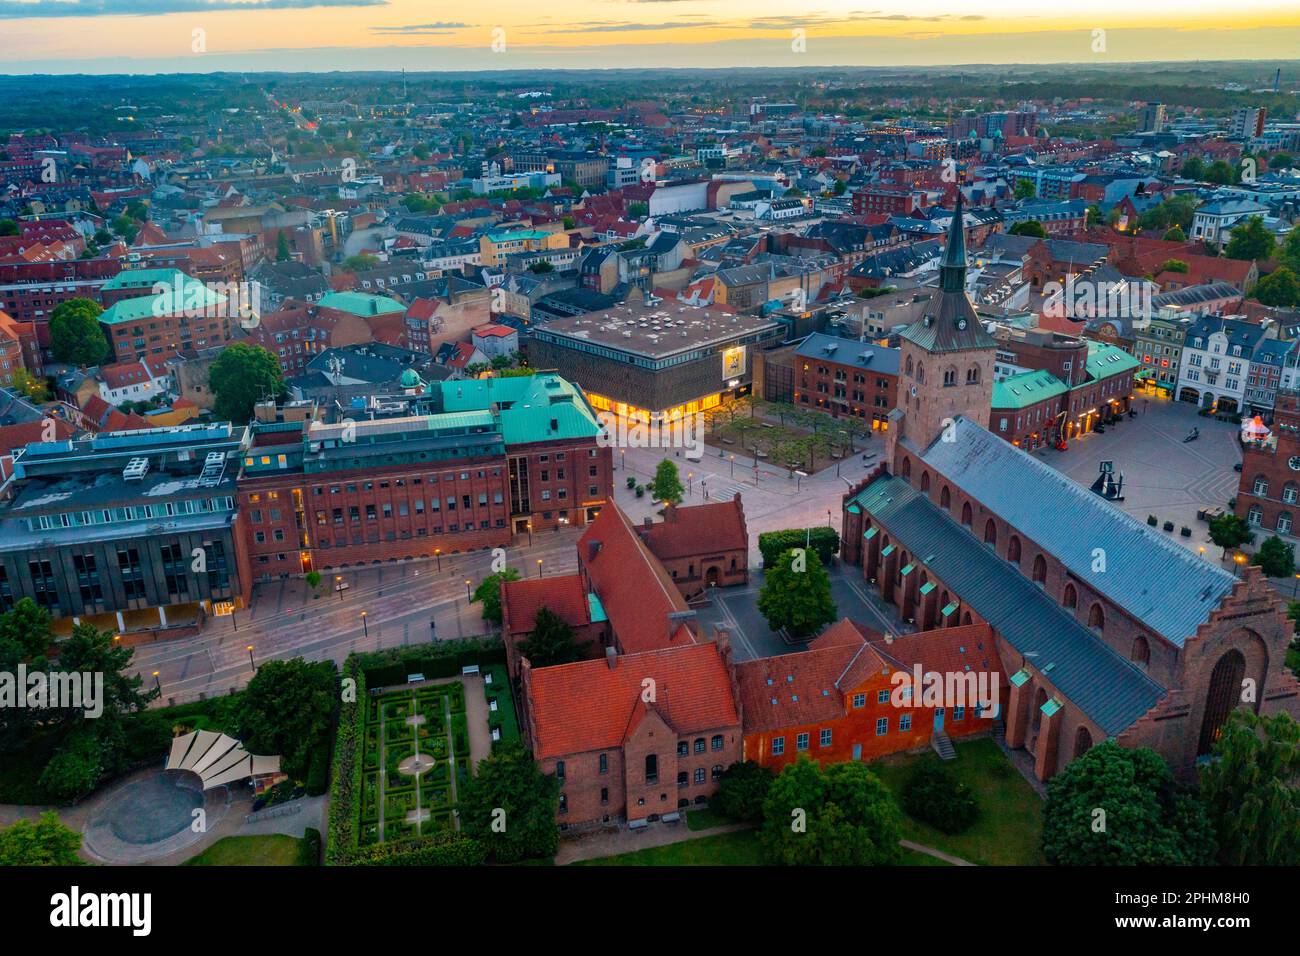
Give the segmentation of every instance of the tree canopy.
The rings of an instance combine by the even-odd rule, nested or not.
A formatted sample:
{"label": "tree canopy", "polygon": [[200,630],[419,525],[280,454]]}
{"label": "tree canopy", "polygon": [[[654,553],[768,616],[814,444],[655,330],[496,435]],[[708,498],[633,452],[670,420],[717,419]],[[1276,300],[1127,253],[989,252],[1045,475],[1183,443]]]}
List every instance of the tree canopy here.
{"label": "tree canopy", "polygon": [[816,551],[810,548],[792,548],[782,553],[776,561],[765,568],[763,585],[756,605],[773,630],[785,629],[793,638],[804,638],[813,635],[823,626],[837,620],[837,609],[831,594],[830,579]]}
{"label": "tree canopy", "polygon": [[677,466],[671,459],[666,458],[661,460],[656,469],[655,475],[651,483],[652,493],[657,500],[674,504],[681,503],[685,490]]}
{"label": "tree canopy", "polygon": [[1276,247],[1275,237],[1265,226],[1261,216],[1253,216],[1232,228],[1229,240],[1224,250],[1224,255],[1229,258],[1239,260],[1263,260],[1271,257]]}
{"label": "tree canopy", "polygon": [[252,419],[254,404],[267,399],[281,400],[287,393],[282,370],[275,356],[263,347],[243,342],[237,342],[226,347],[212,364],[209,374],[209,384],[214,394],[214,411],[217,417],[241,425]]}
{"label": "tree canopy", "polygon": [[482,602],[483,608],[481,615],[483,619],[500,626],[502,622],[501,591],[501,582],[519,580],[520,574],[516,569],[507,567],[502,571],[493,573],[484,578],[473,592],[472,602]]}
{"label": "tree canopy", "polygon": [[1218,839],[1218,862],[1227,865],[1300,865],[1300,725],[1285,712],[1265,718],[1239,709],[1230,714],[1213,749],[1212,759],[1201,768],[1201,799]]}
{"label": "tree canopy", "polygon": [[20,820],[0,830],[0,867],[11,866],[65,866],[84,865],[77,855],[81,845],[81,834],[63,824],[55,811],[46,811],[36,821]]}
{"label": "tree canopy", "polygon": [[1274,535],[1264,541],[1250,560],[1251,565],[1260,567],[1268,577],[1279,578],[1290,578],[1295,572],[1295,563],[1294,546],[1283,542],[1278,536]]}
{"label": "tree canopy", "polygon": [[529,752],[517,744],[506,744],[479,763],[460,793],[459,818],[462,833],[478,841],[484,846],[491,861],[506,864],[528,859],[553,857],[558,846],[558,833],[555,823],[558,806],[559,787],[555,777],[543,774]]}
{"label": "tree canopy", "polygon": [[585,658],[585,646],[577,642],[574,629],[548,607],[542,606],[537,612],[533,629],[518,648],[535,668],[575,662]]}
{"label": "tree canopy", "polygon": [[1171,772],[1161,756],[1148,748],[1127,749],[1110,740],[1088,750],[1049,781],[1043,821],[1042,845],[1047,862],[1057,865],[1205,865],[1213,860],[1215,846],[1212,829],[1198,800],[1175,786]]}
{"label": "tree canopy", "polygon": [[50,346],[56,360],[79,366],[91,366],[100,364],[109,353],[109,344],[99,323],[98,318],[103,310],[97,303],[85,298],[74,298],[61,303],[54,309],[49,324]]}
{"label": "tree canopy", "polygon": [[239,699],[234,716],[236,732],[247,749],[257,754],[281,755],[283,770],[292,777],[302,779],[306,776],[313,751],[329,734],[339,700],[337,672],[333,661],[311,663],[299,657],[288,660],[269,660],[262,663]]}

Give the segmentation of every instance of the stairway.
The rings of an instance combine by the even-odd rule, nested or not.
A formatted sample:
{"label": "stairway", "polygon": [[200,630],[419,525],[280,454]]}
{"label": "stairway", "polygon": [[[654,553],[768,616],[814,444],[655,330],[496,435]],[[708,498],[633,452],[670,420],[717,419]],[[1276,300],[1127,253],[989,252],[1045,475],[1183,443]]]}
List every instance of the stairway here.
{"label": "stairway", "polygon": [[947,761],[956,759],[956,751],[949,737],[941,732],[932,734],[932,747],[943,761]]}

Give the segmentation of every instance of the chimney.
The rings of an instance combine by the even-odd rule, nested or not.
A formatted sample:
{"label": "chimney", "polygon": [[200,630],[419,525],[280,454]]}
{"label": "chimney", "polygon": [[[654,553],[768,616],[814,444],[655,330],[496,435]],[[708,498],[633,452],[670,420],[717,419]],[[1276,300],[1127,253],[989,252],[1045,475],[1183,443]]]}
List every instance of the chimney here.
{"label": "chimney", "polygon": [[605,654],[607,663],[610,670],[615,670],[617,666],[617,650],[613,645],[606,648]]}

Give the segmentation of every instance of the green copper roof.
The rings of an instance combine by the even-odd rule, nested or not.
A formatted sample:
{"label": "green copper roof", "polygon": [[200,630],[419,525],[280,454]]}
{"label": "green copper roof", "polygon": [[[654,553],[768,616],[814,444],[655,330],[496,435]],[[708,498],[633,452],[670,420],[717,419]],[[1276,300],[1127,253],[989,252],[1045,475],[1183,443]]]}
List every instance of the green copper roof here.
{"label": "green copper roof", "polygon": [[1027,669],[1022,669],[1011,676],[1010,681],[1014,686],[1021,686],[1029,680],[1030,674]]}
{"label": "green copper roof", "polygon": [[589,592],[587,596],[588,600],[591,622],[596,623],[607,621],[607,615],[599,598],[594,592]]}
{"label": "green copper roof", "polygon": [[871,539],[878,533],[878,529],[875,525],[866,531],[863,536],[866,539]]}
{"label": "green copper roof", "polygon": [[915,565],[910,563],[902,569],[900,573],[901,576],[905,576],[911,573],[914,569]]}
{"label": "green copper roof", "polygon": [[920,595],[926,595],[936,588],[935,582],[928,582],[920,587]]}
{"label": "green copper roof", "polygon": [[1068,390],[1066,385],[1048,371],[1027,371],[994,383],[991,404],[992,409],[1022,409],[1051,398],[1065,394]]}
{"label": "green copper roof", "polygon": [[544,373],[530,376],[444,381],[431,386],[441,389],[443,408],[447,411],[496,408],[505,442],[510,445],[564,438],[594,438],[601,432],[601,424],[580,389],[555,373]]}
{"label": "green copper roof", "polygon": [[949,604],[942,609],[941,615],[945,617],[949,616],[957,610],[958,606],[955,602]]}
{"label": "green copper roof", "polygon": [[190,278],[179,270],[162,268],[163,269],[138,269],[122,271],[103,285],[102,291],[121,291],[131,289],[152,288],[155,284],[162,283],[174,286]]}
{"label": "green copper roof", "polygon": [[[218,293],[202,282],[175,270],[142,270],[159,276],[156,281],[138,286],[124,286],[119,288],[140,288],[142,295],[117,302],[104,311],[98,318],[101,323],[111,325],[133,322],[182,313],[198,315],[220,315],[220,307],[227,301],[226,296]],[[153,290],[165,285],[166,291],[154,295]]]}
{"label": "green copper roof", "polygon": [[1141,365],[1137,359],[1115,346],[1089,340],[1088,347],[1087,370],[1094,379],[1110,376],[1122,371],[1131,371]]}
{"label": "green copper roof", "polygon": [[881,553],[881,557],[886,557],[890,555],[895,550],[895,546],[892,543],[883,549]]}
{"label": "green copper roof", "polygon": [[351,313],[361,317],[401,312],[405,312],[405,306],[400,302],[390,297],[354,292],[332,292],[321,297],[317,305]]}
{"label": "green copper roof", "polygon": [[848,507],[848,511],[853,514],[860,514],[860,508],[856,504],[852,504]]}
{"label": "green copper roof", "polygon": [[1062,706],[1061,702],[1055,698],[1049,698],[1040,708],[1041,713],[1046,717],[1050,717],[1060,710]]}

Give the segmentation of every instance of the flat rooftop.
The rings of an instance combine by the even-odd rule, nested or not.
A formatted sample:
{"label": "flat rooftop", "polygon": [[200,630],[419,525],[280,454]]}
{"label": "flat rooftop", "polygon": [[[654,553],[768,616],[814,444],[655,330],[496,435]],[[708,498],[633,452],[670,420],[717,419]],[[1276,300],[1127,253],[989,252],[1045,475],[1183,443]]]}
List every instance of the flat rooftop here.
{"label": "flat rooftop", "polygon": [[726,345],[753,334],[779,328],[779,324],[765,317],[734,313],[718,308],[684,306],[675,301],[665,300],[653,306],[638,303],[617,305],[570,318],[559,319],[534,329],[534,338],[541,340],[549,338],[582,342],[656,359],[704,347]]}

